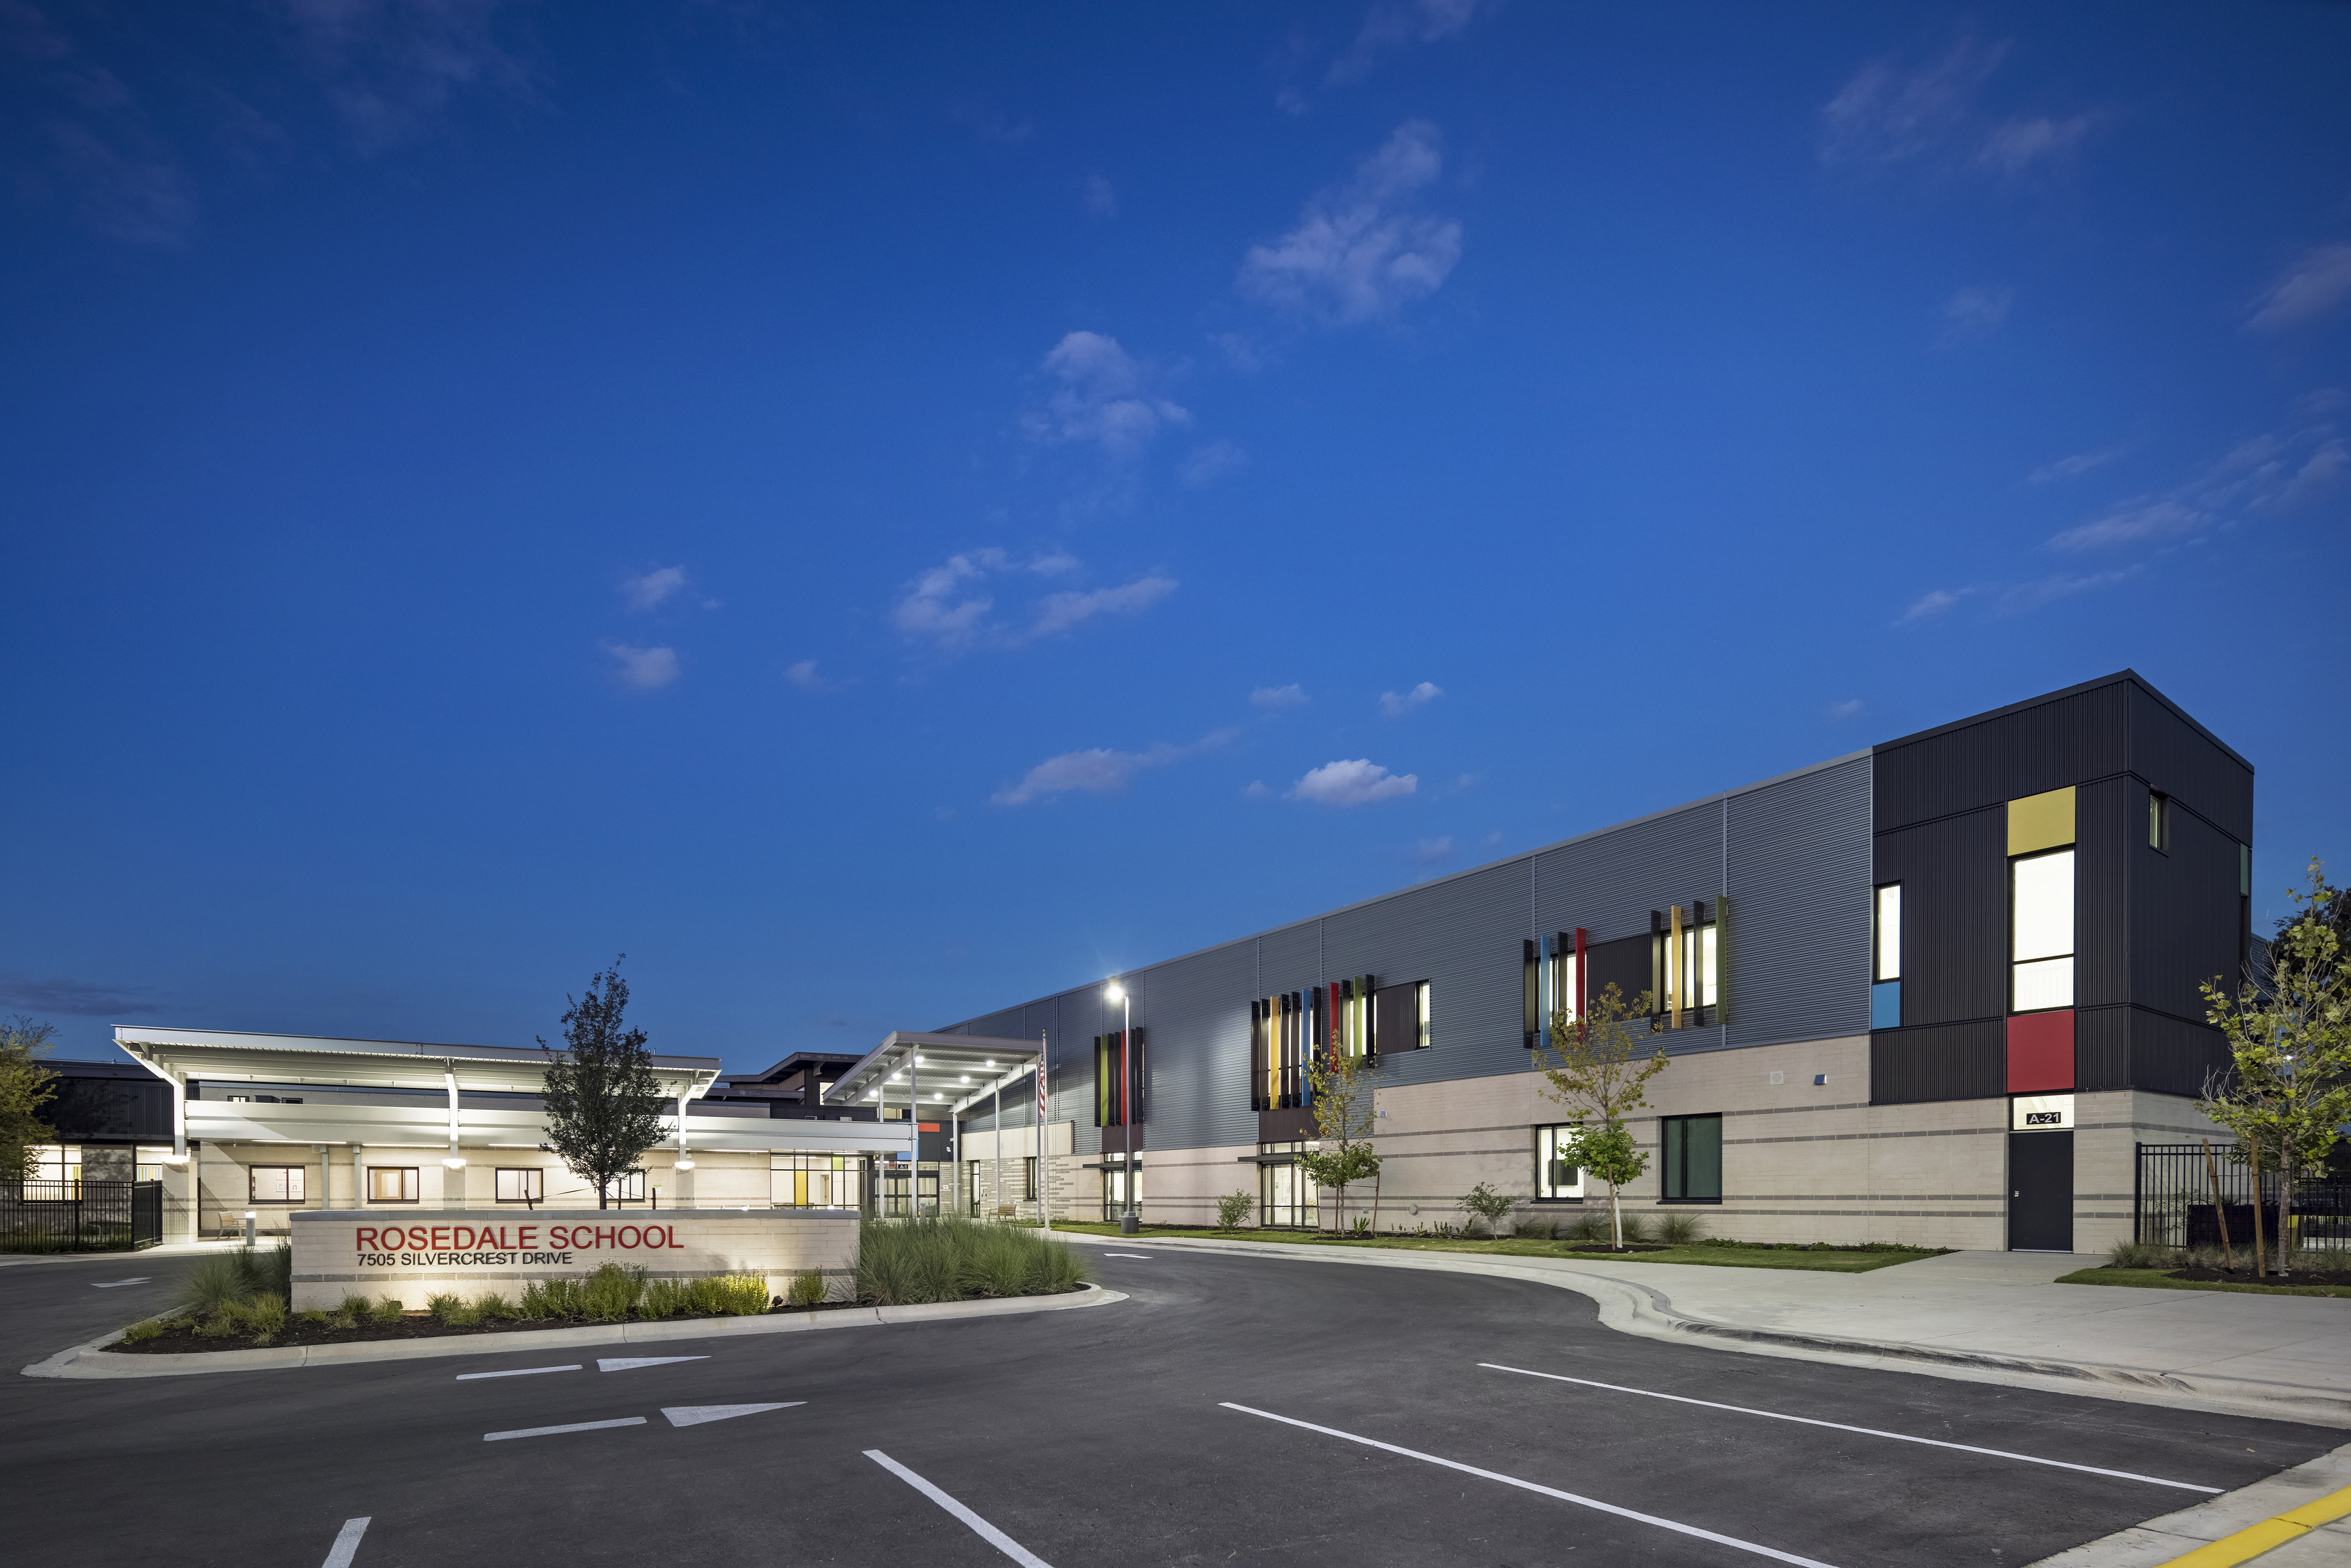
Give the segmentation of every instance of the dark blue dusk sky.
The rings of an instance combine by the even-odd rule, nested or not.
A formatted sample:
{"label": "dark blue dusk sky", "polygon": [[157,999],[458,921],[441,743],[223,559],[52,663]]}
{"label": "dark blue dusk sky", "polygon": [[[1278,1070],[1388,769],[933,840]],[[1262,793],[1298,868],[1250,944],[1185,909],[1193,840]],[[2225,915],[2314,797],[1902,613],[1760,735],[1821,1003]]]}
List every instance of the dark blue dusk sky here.
{"label": "dark blue dusk sky", "polygon": [[0,1009],[53,1019],[85,1057],[120,1022],[523,1044],[617,951],[656,1046],[758,1067],[795,1049],[853,1050],[2133,666],[2258,766],[2257,920],[2314,853],[2346,865],[2343,627],[2351,453],[2351,8],[2334,5],[1577,5],[1460,0],[1285,6],[503,5],[486,0],[261,0],[209,5],[0,0],[0,538],[8,719]]}

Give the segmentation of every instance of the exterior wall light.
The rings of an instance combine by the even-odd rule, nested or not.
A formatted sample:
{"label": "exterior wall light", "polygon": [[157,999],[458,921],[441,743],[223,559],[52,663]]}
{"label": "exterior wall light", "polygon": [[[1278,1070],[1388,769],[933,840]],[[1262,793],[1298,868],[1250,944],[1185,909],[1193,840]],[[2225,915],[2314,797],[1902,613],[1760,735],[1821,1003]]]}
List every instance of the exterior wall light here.
{"label": "exterior wall light", "polygon": [[689,1157],[682,1157],[674,1162],[674,1169],[680,1171],[690,1171],[695,1168],[695,1162]]}
{"label": "exterior wall light", "polygon": [[443,1163],[446,1168],[453,1170],[464,1168],[467,1163],[465,1158],[454,1155],[444,1159]]}

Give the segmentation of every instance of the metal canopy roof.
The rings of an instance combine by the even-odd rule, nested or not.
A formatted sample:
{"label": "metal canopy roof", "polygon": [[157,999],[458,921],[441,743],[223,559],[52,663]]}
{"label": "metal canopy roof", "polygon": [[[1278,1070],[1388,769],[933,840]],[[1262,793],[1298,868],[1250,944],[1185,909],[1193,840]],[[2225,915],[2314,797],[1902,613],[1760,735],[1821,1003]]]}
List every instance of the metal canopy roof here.
{"label": "metal canopy roof", "polygon": [[963,1035],[893,1031],[823,1093],[823,1103],[840,1105],[862,1104],[876,1088],[884,1091],[878,1104],[903,1103],[907,1092],[903,1079],[893,1082],[916,1056],[915,1086],[925,1096],[939,1094],[938,1110],[951,1114],[994,1088],[998,1080],[1024,1075],[1034,1064],[1040,1050],[1040,1041]]}
{"label": "metal canopy roof", "polygon": [[[230,1031],[124,1027],[115,1030],[117,1045],[162,1079],[183,1084],[193,1080],[443,1090],[453,1073],[460,1090],[533,1093],[543,1092],[547,1056],[539,1049],[306,1037]],[[699,1097],[718,1076],[717,1058],[653,1056],[653,1069],[666,1096]]]}

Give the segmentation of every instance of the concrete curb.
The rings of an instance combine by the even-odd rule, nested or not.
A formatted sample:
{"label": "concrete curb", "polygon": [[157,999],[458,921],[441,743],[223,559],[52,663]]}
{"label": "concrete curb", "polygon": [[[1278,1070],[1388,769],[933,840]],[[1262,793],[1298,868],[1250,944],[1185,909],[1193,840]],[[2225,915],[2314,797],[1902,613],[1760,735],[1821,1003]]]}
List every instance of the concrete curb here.
{"label": "concrete curb", "polygon": [[622,1323],[602,1327],[511,1332],[421,1340],[171,1354],[135,1355],[105,1351],[123,1331],[68,1348],[21,1370],[26,1376],[78,1379],[159,1377],[540,1351],[560,1353],[593,1346],[813,1332],[841,1328],[933,1322],[1102,1306],[1126,1301],[1126,1294],[1090,1283],[1078,1291],[1050,1297],[1029,1297],[729,1318]]}
{"label": "concrete curb", "polygon": [[2157,1369],[2047,1358],[2027,1358],[1904,1342],[1874,1340],[1722,1323],[1677,1313],[1668,1296],[1647,1281],[1478,1257],[1182,1238],[1126,1239],[1071,1233],[1064,1239],[1107,1246],[1142,1245],[1246,1256],[1275,1256],[1310,1261],[1411,1268],[1525,1280],[1577,1291],[1595,1301],[1602,1324],[1615,1331],[1655,1338],[1685,1340],[1725,1350],[2005,1385],[2335,1427],[2351,1427],[2351,1399],[2314,1393],[2294,1385],[2189,1375]]}
{"label": "concrete curb", "polygon": [[[2150,1568],[2175,1561],[2186,1553],[2351,1485],[2351,1444],[2317,1458],[2209,1501],[2169,1514],[2041,1560],[2031,1568]],[[2308,1562],[2344,1561],[2330,1554]]]}

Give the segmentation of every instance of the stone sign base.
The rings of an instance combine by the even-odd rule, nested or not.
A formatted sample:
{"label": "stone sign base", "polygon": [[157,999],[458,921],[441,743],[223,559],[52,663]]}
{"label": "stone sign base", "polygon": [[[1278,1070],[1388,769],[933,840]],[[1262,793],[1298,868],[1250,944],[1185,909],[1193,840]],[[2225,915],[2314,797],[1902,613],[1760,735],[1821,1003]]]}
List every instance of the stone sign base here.
{"label": "stone sign base", "polygon": [[817,1269],[836,1285],[854,1279],[859,1218],[855,1209],[727,1210],[298,1210],[292,1212],[292,1310],[332,1310],[351,1293],[421,1310],[431,1294],[448,1292],[470,1300],[494,1292],[514,1301],[528,1281],[583,1276],[608,1262],[643,1269],[653,1280],[734,1273],[764,1277],[772,1294],[783,1294],[795,1276]]}

